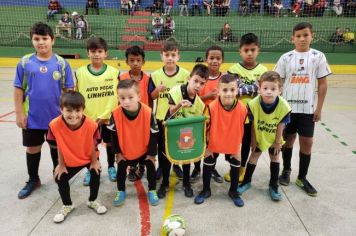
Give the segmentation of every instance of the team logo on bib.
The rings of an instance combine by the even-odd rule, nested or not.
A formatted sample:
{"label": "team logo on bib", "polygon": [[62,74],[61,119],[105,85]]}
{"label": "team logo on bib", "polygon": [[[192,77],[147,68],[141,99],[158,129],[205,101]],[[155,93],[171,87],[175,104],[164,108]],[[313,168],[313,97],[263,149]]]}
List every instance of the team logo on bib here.
{"label": "team logo on bib", "polygon": [[40,69],[41,74],[42,73],[46,73],[48,70],[46,66],[41,66]]}
{"label": "team logo on bib", "polygon": [[193,136],[193,132],[192,128],[185,128],[180,130],[180,138],[178,142],[177,140],[177,143],[180,149],[190,149],[194,146],[195,140]]}
{"label": "team logo on bib", "polygon": [[53,79],[57,81],[60,79],[61,75],[59,71],[54,71],[52,77],[53,75]]}

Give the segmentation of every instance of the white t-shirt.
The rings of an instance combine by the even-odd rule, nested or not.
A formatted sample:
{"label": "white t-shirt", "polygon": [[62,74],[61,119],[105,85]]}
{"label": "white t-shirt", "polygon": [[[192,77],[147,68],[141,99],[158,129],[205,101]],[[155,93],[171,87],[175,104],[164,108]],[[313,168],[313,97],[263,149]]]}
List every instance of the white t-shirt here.
{"label": "white t-shirt", "polygon": [[294,113],[313,114],[315,109],[315,99],[317,79],[319,79],[331,74],[331,71],[324,54],[317,50],[311,49],[307,52],[298,52],[293,50],[282,55],[276,65],[274,71],[278,72],[284,81],[283,90],[283,96],[291,106],[293,114]]}

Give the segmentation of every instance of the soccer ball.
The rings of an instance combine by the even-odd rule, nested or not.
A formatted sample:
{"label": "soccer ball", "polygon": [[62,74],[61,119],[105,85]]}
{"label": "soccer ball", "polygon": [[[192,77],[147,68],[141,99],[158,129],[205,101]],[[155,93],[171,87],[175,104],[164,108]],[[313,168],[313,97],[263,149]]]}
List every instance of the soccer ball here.
{"label": "soccer ball", "polygon": [[186,230],[186,226],[185,221],[182,216],[175,214],[167,217],[164,222],[162,227],[162,231],[163,235],[168,236],[182,236],[184,235]]}

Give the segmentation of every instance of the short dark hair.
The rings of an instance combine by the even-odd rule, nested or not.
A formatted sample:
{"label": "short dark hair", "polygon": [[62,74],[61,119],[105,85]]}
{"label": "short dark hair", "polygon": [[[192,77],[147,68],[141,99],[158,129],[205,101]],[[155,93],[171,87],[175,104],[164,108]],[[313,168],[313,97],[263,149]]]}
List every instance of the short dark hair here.
{"label": "short dark hair", "polygon": [[75,109],[85,108],[85,100],[84,96],[80,93],[76,91],[70,91],[62,93],[60,101],[60,106],[63,110],[64,107],[69,107]]}
{"label": "short dark hair", "polygon": [[306,28],[309,28],[311,32],[313,32],[313,28],[311,24],[307,22],[301,22],[294,26],[293,31],[293,36],[295,32]]}
{"label": "short dark hair", "polygon": [[125,54],[126,60],[128,60],[128,56],[130,55],[139,56],[141,55],[144,61],[145,59],[145,54],[144,50],[140,47],[136,45],[133,46],[128,48],[127,47]]}
{"label": "short dark hair", "polygon": [[175,51],[179,51],[179,47],[177,42],[176,41],[171,39],[172,40],[168,40],[164,41],[161,51],[162,52]]}
{"label": "short dark hair", "polygon": [[106,40],[101,37],[91,37],[87,42],[87,51],[91,50],[104,49],[106,51],[108,50],[108,46]]}
{"label": "short dark hair", "polygon": [[121,80],[118,85],[117,87],[118,91],[120,89],[126,89],[135,88],[138,93],[139,91],[139,87],[137,82],[133,79],[127,79],[125,80]]}
{"label": "short dark hair", "polygon": [[261,83],[267,81],[269,82],[278,83],[280,88],[283,86],[283,81],[279,74],[277,72],[273,71],[268,71],[264,73],[263,73],[259,79],[258,81],[259,85],[263,84]]}
{"label": "short dark hair", "polygon": [[32,27],[30,31],[30,36],[32,40],[33,35],[36,34],[44,36],[50,36],[52,40],[54,37],[54,36],[52,28],[48,25],[42,22],[36,22]]}
{"label": "short dark hair", "polygon": [[222,49],[223,48],[217,45],[213,45],[209,47],[206,49],[206,56],[205,54],[206,59],[208,58],[210,50],[211,51],[216,50],[221,52],[222,54],[222,59],[224,59],[224,50]]}
{"label": "short dark hair", "polygon": [[256,44],[259,48],[260,46],[260,44],[257,36],[253,33],[249,33],[245,34],[241,37],[240,42],[240,46],[239,46],[240,48],[245,45]]}
{"label": "short dark hair", "polygon": [[226,74],[222,75],[219,81],[219,83],[228,83],[236,81],[238,86],[239,86],[240,82],[240,81],[239,77],[235,74]]}
{"label": "short dark hair", "polygon": [[209,78],[209,71],[207,66],[203,64],[196,64],[193,69],[191,73],[190,72],[190,77],[195,76],[193,75],[197,75],[206,80]]}

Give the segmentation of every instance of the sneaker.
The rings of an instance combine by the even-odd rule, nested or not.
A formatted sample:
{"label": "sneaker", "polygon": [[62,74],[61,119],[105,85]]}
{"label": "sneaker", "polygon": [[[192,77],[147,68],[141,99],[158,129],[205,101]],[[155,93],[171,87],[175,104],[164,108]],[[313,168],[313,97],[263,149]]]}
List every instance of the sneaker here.
{"label": "sneaker", "polygon": [[129,170],[128,179],[129,181],[133,182],[137,180],[136,173],[135,173],[137,168],[136,167],[132,167],[132,165]]}
{"label": "sneaker", "polygon": [[120,206],[124,203],[126,196],[126,192],[124,191],[117,191],[115,198],[112,203],[115,206]]}
{"label": "sneaker", "polygon": [[279,177],[279,182],[281,185],[288,186],[290,182],[290,175],[291,171],[289,170],[285,170],[283,169],[282,173]]}
{"label": "sneaker", "polygon": [[183,179],[183,172],[180,166],[178,165],[173,165],[173,170],[178,178],[179,179]]}
{"label": "sneaker", "polygon": [[74,207],[73,203],[72,205],[63,205],[59,213],[54,216],[53,221],[56,223],[60,223],[64,221],[67,215],[73,211],[75,207]]}
{"label": "sneaker", "polygon": [[304,190],[309,196],[316,197],[317,195],[317,190],[311,185],[307,179],[301,179],[297,178],[296,182],[295,182],[297,186],[298,186]]}
{"label": "sneaker", "polygon": [[161,199],[166,197],[166,194],[168,190],[168,187],[164,185],[161,184],[161,185],[157,192],[158,198]]}
{"label": "sneaker", "polygon": [[150,190],[152,191],[148,191],[147,196],[148,194],[148,200],[151,206],[157,206],[159,202],[159,198],[158,198],[156,190]]}
{"label": "sneaker", "polygon": [[201,176],[201,171],[199,170],[193,169],[192,173],[190,177],[191,182],[197,182]]}
{"label": "sneaker", "polygon": [[103,205],[97,201],[88,201],[87,204],[88,207],[92,209],[98,214],[105,214],[107,212],[107,208]]}
{"label": "sneaker", "polygon": [[109,167],[108,170],[108,177],[111,182],[116,182],[117,177],[117,173],[115,167]]}
{"label": "sneaker", "polygon": [[239,207],[243,207],[244,206],[244,202],[237,191],[229,191],[228,194],[229,196],[232,200],[235,205],[235,206]]}
{"label": "sneaker", "polygon": [[90,184],[91,175],[89,170],[88,170],[85,175],[83,182],[84,187],[85,186],[89,186]]}
{"label": "sneaker", "polygon": [[246,167],[242,167],[242,165],[239,170],[239,183],[242,183],[245,175],[246,169]]}
{"label": "sneaker", "polygon": [[18,198],[21,199],[23,199],[29,196],[35,189],[40,187],[41,186],[41,182],[39,178],[38,180],[29,180],[23,188],[22,188],[18,194]]}
{"label": "sneaker", "polygon": [[213,169],[212,174],[213,175],[211,175],[215,182],[219,183],[223,183],[224,181],[223,177],[220,175],[216,169]]}
{"label": "sneaker", "polygon": [[209,198],[211,195],[211,190],[203,190],[195,197],[194,202],[196,204],[200,204],[204,203],[205,199]]}
{"label": "sneaker", "polygon": [[224,180],[227,182],[231,182],[231,179],[230,174],[228,171],[224,176]]}
{"label": "sneaker", "polygon": [[182,187],[184,188],[184,195],[188,198],[190,198],[194,196],[194,192],[192,188],[190,187],[192,186],[186,186]]}
{"label": "sneaker", "polygon": [[241,194],[245,192],[246,191],[251,188],[251,182],[249,182],[244,184],[243,184],[239,186],[238,185],[237,191],[240,195]]}
{"label": "sneaker", "polygon": [[274,188],[271,186],[269,186],[269,193],[271,197],[272,200],[274,201],[278,201],[282,200],[282,196],[280,192],[279,193],[278,188]]}
{"label": "sneaker", "polygon": [[160,180],[162,177],[162,168],[157,168],[156,173],[156,180]]}

